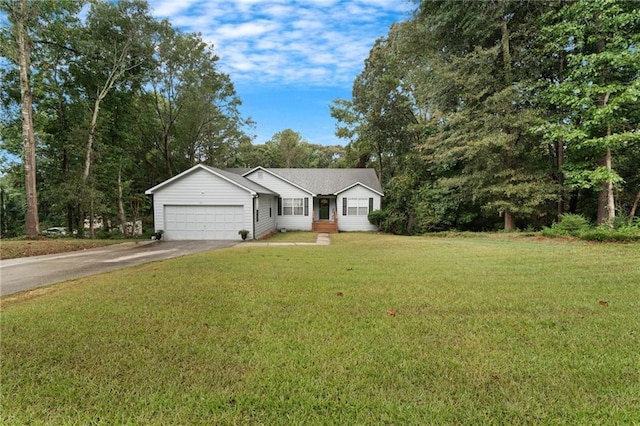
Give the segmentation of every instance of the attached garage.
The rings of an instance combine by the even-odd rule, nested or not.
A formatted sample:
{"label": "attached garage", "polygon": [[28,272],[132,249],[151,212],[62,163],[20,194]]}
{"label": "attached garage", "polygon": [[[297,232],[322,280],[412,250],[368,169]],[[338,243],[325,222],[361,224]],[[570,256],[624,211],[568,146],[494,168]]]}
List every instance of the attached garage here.
{"label": "attached garage", "polygon": [[190,169],[146,191],[147,195],[153,195],[154,227],[156,232],[163,231],[163,239],[170,240],[240,240],[239,230],[247,230],[251,239],[256,239],[275,231],[276,227],[276,217],[272,214],[278,195],[272,191],[248,179],[236,174],[204,165],[196,165]]}
{"label": "attached garage", "polygon": [[244,229],[244,213],[242,205],[234,206],[194,206],[164,205],[165,238],[173,240],[232,240],[238,238],[238,230]]}

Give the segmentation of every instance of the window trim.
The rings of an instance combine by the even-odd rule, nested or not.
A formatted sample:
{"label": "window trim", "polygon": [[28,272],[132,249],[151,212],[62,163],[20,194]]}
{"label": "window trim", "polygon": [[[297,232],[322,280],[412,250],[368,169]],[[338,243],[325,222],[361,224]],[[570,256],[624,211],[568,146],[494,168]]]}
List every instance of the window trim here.
{"label": "window trim", "polygon": [[[366,197],[343,197],[343,216],[366,217],[372,211],[373,201],[372,197],[364,198]],[[355,213],[349,211],[355,209]]]}
{"label": "window trim", "polygon": [[279,200],[279,216],[308,216],[309,212],[308,204],[309,202],[307,197],[280,197]]}

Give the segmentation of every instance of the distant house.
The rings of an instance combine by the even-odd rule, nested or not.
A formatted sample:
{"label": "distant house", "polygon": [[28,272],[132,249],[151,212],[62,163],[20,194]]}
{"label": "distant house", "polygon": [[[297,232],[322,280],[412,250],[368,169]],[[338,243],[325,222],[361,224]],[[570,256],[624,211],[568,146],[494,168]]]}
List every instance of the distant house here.
{"label": "distant house", "polygon": [[383,194],[380,183],[373,169],[290,169],[257,167],[252,169],[219,169],[199,164],[147,190],[146,194],[153,195],[155,231],[164,230],[163,238],[169,240],[198,240],[239,239],[238,231],[245,229],[249,232],[249,238],[259,238],[279,230],[303,230],[325,232],[377,230],[375,226],[369,223],[367,216],[370,211],[380,209]]}

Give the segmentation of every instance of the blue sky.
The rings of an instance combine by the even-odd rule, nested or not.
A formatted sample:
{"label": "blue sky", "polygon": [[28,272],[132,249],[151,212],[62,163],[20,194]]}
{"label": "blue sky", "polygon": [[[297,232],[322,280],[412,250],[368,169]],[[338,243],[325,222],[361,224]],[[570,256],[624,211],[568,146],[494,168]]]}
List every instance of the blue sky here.
{"label": "blue sky", "polygon": [[289,128],[299,132],[307,142],[327,145],[347,143],[335,137],[335,121],[330,115],[329,106],[335,98],[350,99],[353,80],[362,71],[364,61],[377,38],[386,35],[391,23],[408,19],[416,4],[405,0],[148,0],[155,17],[168,19],[175,27],[187,32],[200,32],[205,41],[213,45],[222,71],[229,74],[243,103],[241,110],[245,117],[252,117],[256,123],[254,144],[264,143],[277,132]]}

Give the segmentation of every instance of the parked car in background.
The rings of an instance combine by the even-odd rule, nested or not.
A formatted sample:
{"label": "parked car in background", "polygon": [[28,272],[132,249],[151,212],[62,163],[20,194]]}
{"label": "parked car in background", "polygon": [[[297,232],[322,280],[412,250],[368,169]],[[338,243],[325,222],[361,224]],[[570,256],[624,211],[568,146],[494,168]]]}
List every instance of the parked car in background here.
{"label": "parked car in background", "polygon": [[66,236],[67,234],[66,228],[62,227],[51,227],[42,232],[43,235],[50,236]]}

